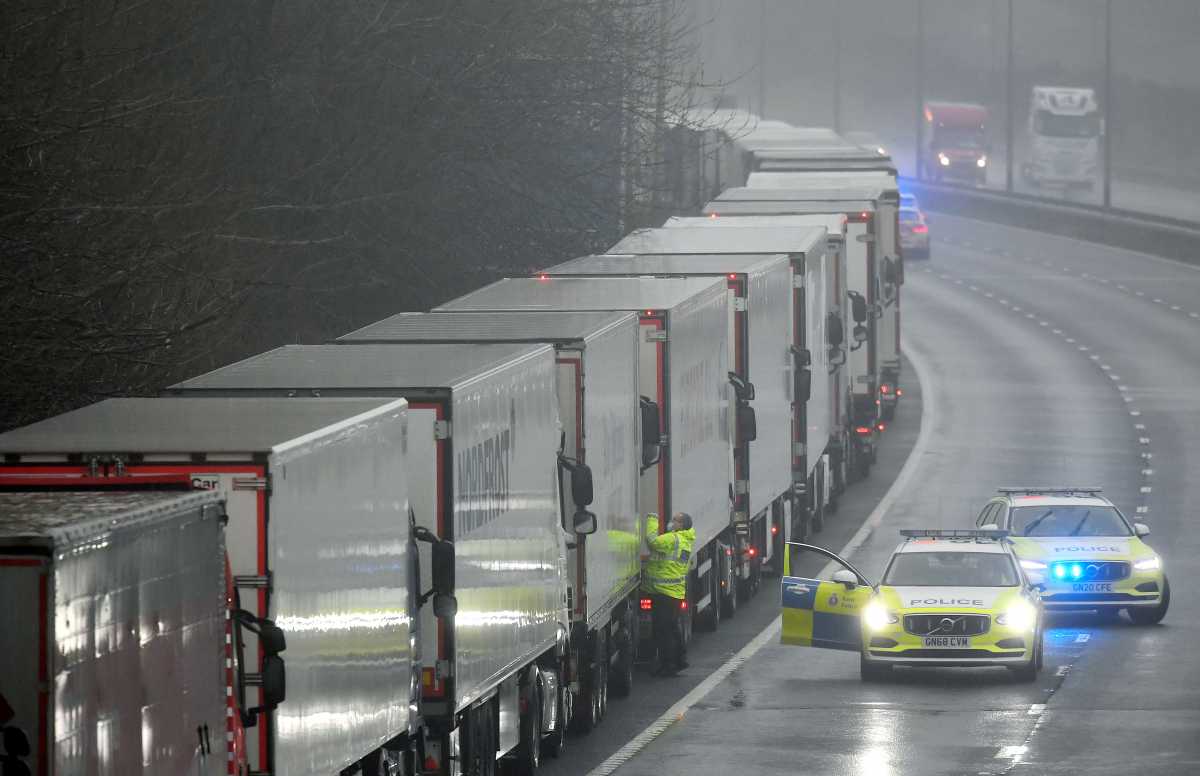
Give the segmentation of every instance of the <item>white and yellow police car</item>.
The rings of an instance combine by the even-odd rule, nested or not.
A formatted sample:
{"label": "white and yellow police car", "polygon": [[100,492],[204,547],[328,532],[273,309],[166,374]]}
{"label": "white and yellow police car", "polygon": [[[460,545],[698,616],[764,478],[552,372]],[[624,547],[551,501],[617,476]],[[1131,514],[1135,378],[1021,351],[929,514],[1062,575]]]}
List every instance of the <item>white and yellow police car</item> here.
{"label": "white and yellow police car", "polygon": [[1015,551],[1028,575],[1044,584],[1042,599],[1047,611],[1094,610],[1115,615],[1123,608],[1135,624],[1155,624],[1163,619],[1170,604],[1170,589],[1162,558],[1142,540],[1150,531],[1144,523],[1131,523],[1096,487],[1006,487],[982,509],[975,523],[980,527],[1008,530]]}
{"label": "white and yellow police car", "polygon": [[[782,586],[782,642],[789,645],[859,651],[861,676],[866,681],[884,678],[894,666],[1006,666],[1022,681],[1034,681],[1043,665],[1043,611],[1037,589],[1023,572],[1005,532],[996,530],[928,530],[901,530],[905,540],[893,553],[877,586],[845,560],[827,550],[811,545],[789,543]],[[840,566],[825,580],[791,576],[790,572],[802,552],[815,552]]]}

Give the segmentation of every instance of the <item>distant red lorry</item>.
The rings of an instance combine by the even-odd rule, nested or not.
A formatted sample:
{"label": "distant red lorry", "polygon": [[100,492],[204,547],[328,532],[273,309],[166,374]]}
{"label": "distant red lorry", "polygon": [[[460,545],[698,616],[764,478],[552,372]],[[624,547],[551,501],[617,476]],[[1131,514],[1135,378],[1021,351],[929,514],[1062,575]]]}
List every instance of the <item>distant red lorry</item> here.
{"label": "distant red lorry", "polygon": [[924,130],[920,161],[920,175],[923,179],[938,181],[952,179],[982,184],[986,181],[987,167],[989,162],[987,132],[988,111],[986,107],[971,103],[943,102],[928,102],[924,110]]}

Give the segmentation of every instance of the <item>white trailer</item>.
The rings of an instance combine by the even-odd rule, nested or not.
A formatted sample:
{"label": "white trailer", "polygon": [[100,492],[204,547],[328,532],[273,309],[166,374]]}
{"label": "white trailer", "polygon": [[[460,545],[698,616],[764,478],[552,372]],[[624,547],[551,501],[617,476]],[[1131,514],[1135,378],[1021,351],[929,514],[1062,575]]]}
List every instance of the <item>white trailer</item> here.
{"label": "white trailer", "polygon": [[[836,498],[844,491],[848,425],[846,409],[848,405],[844,347],[830,343],[830,330],[847,331],[848,306],[844,299],[846,263],[845,256],[846,217],[842,215],[812,215],[802,216],[672,217],[663,224],[664,228],[685,230],[706,229],[734,229],[757,247],[786,244],[792,260],[793,311],[795,318],[793,347],[807,355],[809,376],[802,380],[809,384],[807,401],[802,401],[796,410],[797,427],[794,442],[797,454],[793,460],[793,486],[796,494],[807,513],[794,510],[793,514],[808,523],[792,526],[791,536],[802,537],[806,528],[823,529],[825,513],[837,510]],[[823,250],[818,234],[824,232]],[[772,230],[760,235],[762,229]]]}
{"label": "white trailer", "polygon": [[[228,632],[223,501],[218,494],[153,491],[45,491],[0,493],[0,649],[5,665],[0,692],[0,708],[7,706],[13,717],[1,719],[9,756],[29,769],[10,771],[52,776],[89,773],[162,773],[216,776],[229,772],[231,727],[226,637]],[[19,736],[27,741],[27,754],[12,745]]]}
{"label": "white trailer", "polygon": [[791,273],[786,254],[730,256],[665,254],[640,256],[611,254],[581,257],[541,271],[547,277],[636,277],[640,275],[706,277],[726,280],[734,299],[734,333],[730,380],[734,396],[733,425],[735,481],[735,499],[731,519],[734,542],[733,567],[738,583],[722,591],[724,614],[734,614],[739,602],[736,597],[753,594],[760,583],[763,565],[772,563],[773,538],[786,531],[791,487],[790,459],[792,414],[791,409]]}
{"label": "white trailer", "polygon": [[[727,377],[733,322],[731,302],[725,281],[706,278],[540,278],[504,279],[439,307],[438,311],[490,313],[502,311],[635,311],[640,321],[639,390],[659,406],[660,457],[648,456],[643,463],[640,485],[640,510],[665,517],[681,510],[693,516],[696,539],[684,621],[685,636],[690,637],[692,618],[700,617],[704,625],[719,616],[716,605],[721,582],[731,583],[725,549],[731,547],[730,514],[733,482],[731,399]],[[648,606],[649,598],[638,605]]]}
{"label": "white trailer", "polygon": [[599,719],[606,687],[621,697],[631,690],[639,620],[637,613],[643,521],[639,520],[637,486],[642,448],[637,364],[640,332],[636,314],[603,312],[575,313],[520,312],[488,314],[442,312],[438,313],[400,313],[338,338],[337,344],[546,343],[555,347],[559,415],[565,435],[564,455],[572,461],[587,464],[593,473],[594,501],[590,509],[597,514],[599,525],[596,537],[568,535],[568,599],[570,603],[572,660],[579,666],[579,681],[571,683],[579,728],[591,728]]}
{"label": "white trailer", "polygon": [[[248,757],[252,770],[281,774],[335,773],[364,758],[379,757],[382,746],[405,736],[416,722],[411,711],[419,697],[419,667],[407,645],[414,629],[416,558],[409,515],[405,453],[408,423],[405,401],[380,399],[302,399],[133,398],[108,400],[0,435],[0,486],[14,487],[30,477],[52,476],[65,483],[90,486],[182,478],[193,487],[220,492],[226,501],[228,553],[241,607],[257,618],[272,618],[287,635],[287,663],[293,678],[285,703],[272,712],[254,716],[248,709],[267,703],[261,693],[260,641],[250,629],[243,632],[244,671],[235,688],[248,728]],[[329,726],[330,714],[355,723]]]}
{"label": "white trailer", "polygon": [[[567,548],[564,533],[594,532],[596,517],[581,508],[591,501],[573,481],[576,509],[565,508],[559,486],[561,425],[558,414],[555,353],[550,345],[368,344],[287,345],[171,387],[172,394],[188,396],[283,396],[406,397],[410,408],[409,459],[414,511],[436,523],[437,536],[453,542],[453,587],[458,612],[421,610],[422,694],[421,761],[426,771],[489,773],[498,757],[509,755],[528,764],[546,746],[559,747],[570,708],[562,681],[569,652]],[[403,699],[392,684],[381,689]]]}

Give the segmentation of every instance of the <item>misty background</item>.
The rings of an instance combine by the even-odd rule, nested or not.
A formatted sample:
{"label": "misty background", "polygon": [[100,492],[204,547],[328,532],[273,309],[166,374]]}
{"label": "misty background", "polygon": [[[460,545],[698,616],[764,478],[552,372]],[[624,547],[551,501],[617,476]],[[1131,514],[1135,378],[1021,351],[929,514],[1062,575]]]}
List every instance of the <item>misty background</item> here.
{"label": "misty background", "polygon": [[[1113,207],[1200,221],[1200,155],[1194,129],[1200,113],[1200,4],[1189,0],[841,0],[321,0],[218,2],[207,0],[7,0],[0,18],[0,331],[6,369],[0,372],[0,429],[28,422],[108,396],[150,394],[177,380],[287,342],[319,342],[401,310],[423,310],[494,279],[608,247],[630,229],[654,221],[653,194],[662,179],[664,137],[677,118],[720,102],[796,124],[870,131],[910,173],[921,99],[986,103],[992,160],[986,186],[1004,188],[1008,154],[1019,163],[1031,84],[1093,87],[1109,117]],[[1089,192],[1027,191],[1098,204],[1100,189]],[[1112,94],[1104,93],[1108,49]],[[1008,121],[1014,125],[1014,149],[1006,147]]]}

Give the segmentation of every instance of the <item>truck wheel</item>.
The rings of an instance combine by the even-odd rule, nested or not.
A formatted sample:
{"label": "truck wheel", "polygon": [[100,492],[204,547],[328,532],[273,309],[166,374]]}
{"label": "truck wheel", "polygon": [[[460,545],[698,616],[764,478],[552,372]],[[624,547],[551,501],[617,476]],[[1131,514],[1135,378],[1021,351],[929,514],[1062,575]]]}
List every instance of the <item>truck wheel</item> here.
{"label": "truck wheel", "polygon": [[722,589],[720,585],[721,576],[718,563],[714,563],[708,576],[709,584],[709,605],[697,618],[697,625],[703,632],[713,632],[718,630],[722,616]]}
{"label": "truck wheel", "polygon": [[530,689],[527,712],[520,717],[520,741],[513,764],[513,770],[517,776],[532,776],[540,766],[541,758],[542,696],[542,687],[536,686]]}
{"label": "truck wheel", "polygon": [[623,629],[622,634],[616,638],[614,647],[617,651],[609,682],[609,689],[614,696],[624,698],[630,695],[634,681],[634,663],[633,650],[635,641],[630,636],[629,629]]}
{"label": "truck wheel", "polygon": [[739,576],[735,570],[731,570],[728,586],[723,590],[719,599],[722,610],[721,615],[726,619],[732,619],[736,614],[739,602],[738,590],[740,581]]}
{"label": "truck wheel", "polygon": [[1169,607],[1170,599],[1170,589],[1169,582],[1164,574],[1164,584],[1159,606],[1152,608],[1130,607],[1126,610],[1135,625],[1151,625],[1159,623],[1165,616]]}
{"label": "truck wheel", "polygon": [[558,724],[555,731],[542,739],[541,746],[542,753],[556,759],[560,757],[564,750],[566,742],[566,729],[571,723],[568,699],[571,691],[561,684],[558,691],[557,710]]}

